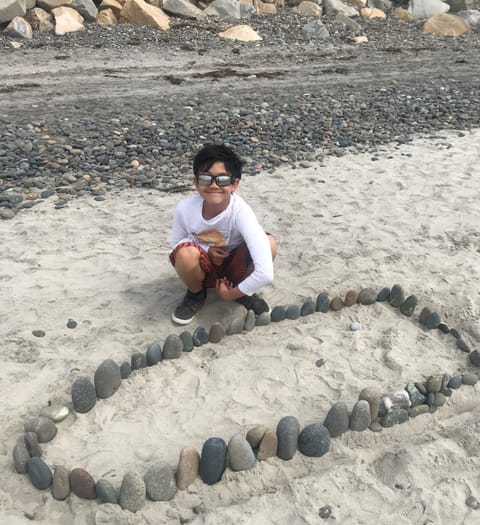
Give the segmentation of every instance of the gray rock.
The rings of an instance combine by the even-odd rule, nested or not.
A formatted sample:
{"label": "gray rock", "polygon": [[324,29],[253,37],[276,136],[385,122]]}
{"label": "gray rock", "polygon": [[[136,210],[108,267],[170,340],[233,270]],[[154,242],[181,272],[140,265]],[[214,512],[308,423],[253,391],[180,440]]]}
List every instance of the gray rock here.
{"label": "gray rock", "polygon": [[299,306],[295,304],[290,304],[292,305],[287,306],[285,314],[286,319],[293,320],[297,320],[300,316],[300,308]]}
{"label": "gray rock", "polygon": [[323,292],[318,295],[316,302],[316,310],[317,312],[326,313],[329,311],[330,305],[330,300],[327,293]]}
{"label": "gray rock", "polygon": [[20,474],[25,474],[27,471],[27,465],[28,461],[31,457],[29,453],[25,444],[24,439],[20,439],[22,440],[18,440],[14,447],[13,452],[13,459],[15,470]]}
{"label": "gray rock", "polygon": [[426,325],[427,320],[429,317],[431,313],[431,312],[430,308],[426,307],[424,307],[421,312],[419,316],[419,322],[424,325]]}
{"label": "gray rock", "polygon": [[41,457],[43,452],[38,442],[38,438],[36,432],[26,432],[24,435],[24,439],[25,445],[29,453],[30,457]]}
{"label": "gray rock", "polygon": [[378,293],[374,290],[371,288],[365,288],[360,291],[358,295],[357,302],[360,304],[365,305],[369,305],[373,304],[377,301]]}
{"label": "gray rock", "polygon": [[26,13],[26,6],[24,0],[4,0],[0,5],[0,24],[3,24],[5,22],[9,22],[16,17],[23,17]]}
{"label": "gray rock", "polygon": [[144,368],[147,366],[146,362],[146,358],[145,354],[142,353],[137,351],[138,352],[134,352],[131,356],[131,371]]}
{"label": "gray rock", "polygon": [[276,432],[272,430],[267,430],[260,443],[256,452],[256,456],[259,461],[264,461],[269,458],[277,456],[278,448],[278,438]]}
{"label": "gray rock", "polygon": [[235,335],[243,333],[243,332],[245,321],[243,317],[233,317],[230,321],[228,325],[226,333],[228,334],[226,335]]}
{"label": "gray rock", "polygon": [[[255,314],[253,310],[248,310],[247,313],[244,324],[243,329],[246,331],[250,331],[254,329],[256,322],[256,318]],[[264,312],[267,313],[268,315],[268,312]]]}
{"label": "gray rock", "polygon": [[394,307],[400,307],[400,306],[405,300],[405,294],[403,289],[400,285],[396,284],[392,287],[390,294],[390,305]]}
{"label": "gray rock", "polygon": [[97,398],[104,399],[109,397],[114,394],[121,384],[121,375],[119,366],[111,359],[106,359],[100,364],[95,373],[94,378],[94,382]]}
{"label": "gray rock", "polygon": [[278,447],[277,456],[284,460],[288,460],[292,459],[296,452],[298,443],[298,438],[300,431],[300,425],[297,419],[293,416],[286,416],[280,420],[277,426]]}
{"label": "gray rock", "polygon": [[227,449],[227,445],[222,438],[208,438],[203,445],[200,459],[199,474],[203,482],[209,485],[217,483],[221,478],[226,467]]}
{"label": "gray rock", "polygon": [[[474,29],[480,26],[480,11],[476,9],[462,9],[457,12],[456,15],[468,22],[469,25]],[[450,6],[452,0],[447,0]]]}
{"label": "gray rock", "polygon": [[434,329],[438,328],[441,322],[441,320],[440,316],[437,312],[433,311],[428,316],[425,323],[426,327],[430,329]]}
{"label": "gray rock", "polygon": [[460,339],[461,337],[461,333],[460,335],[459,331],[454,328],[453,327],[450,331],[451,335],[456,339]]}
{"label": "gray rock", "polygon": [[420,392],[414,384],[410,383],[406,385],[406,390],[410,398],[411,404],[414,407],[418,405],[424,404],[426,399],[425,395],[421,394]]}
{"label": "gray rock", "polygon": [[[153,342],[148,345],[146,352],[146,362],[147,366],[152,366],[158,364],[162,359],[162,350],[160,344],[156,342]],[[183,347],[183,342],[182,345]]]}
{"label": "gray rock", "polygon": [[123,379],[127,379],[130,376],[131,372],[131,364],[128,362],[126,361],[121,364],[120,369],[121,378]]}
{"label": "gray rock", "polygon": [[183,351],[186,352],[190,352],[192,351],[194,347],[192,335],[187,331],[183,331],[179,336],[183,343]]}
{"label": "gray rock", "polygon": [[439,407],[443,406],[446,402],[446,398],[445,395],[440,392],[439,392],[434,395],[433,404],[438,407]]}
{"label": "gray rock", "polygon": [[364,431],[368,429],[371,422],[370,407],[368,401],[364,400],[359,400],[354,404],[350,418],[350,430],[359,432]]}
{"label": "gray rock", "polygon": [[66,467],[62,466],[56,466],[54,472],[52,486],[52,494],[55,499],[62,501],[66,499],[70,494],[71,490],[70,486],[69,471]]}
{"label": "gray rock", "polygon": [[200,9],[191,3],[187,0],[163,0],[161,6],[163,10],[174,15],[184,18],[189,18],[193,19],[202,20],[206,18],[206,14]]}
{"label": "gray rock", "polygon": [[480,365],[480,351],[478,350],[473,350],[469,355],[469,359],[471,363],[475,366],[479,367]]}
{"label": "gray rock", "polygon": [[393,409],[401,408],[406,409],[411,406],[411,402],[408,393],[404,390],[397,390],[386,393],[382,396],[380,400],[379,411],[379,416],[384,416],[388,412]]}
{"label": "gray rock", "polygon": [[349,412],[346,404],[341,401],[337,401],[330,409],[327,414],[324,422],[324,426],[328,429],[331,437],[334,438],[339,436],[346,432],[349,428]]}
{"label": "gray rock", "polygon": [[200,326],[193,331],[192,337],[193,343],[195,347],[199,347],[207,343],[208,343],[208,339],[209,335],[207,331],[204,327]]}
{"label": "gray rock", "polygon": [[218,343],[225,337],[226,333],[225,329],[221,323],[218,322],[213,324],[210,328],[209,333],[209,342],[214,343]]}
{"label": "gray rock", "polygon": [[406,316],[409,317],[413,314],[418,303],[418,301],[415,295],[410,295],[400,306],[399,308],[401,313]]}
{"label": "gray rock", "polygon": [[382,394],[380,390],[374,387],[365,387],[360,393],[358,399],[361,400],[365,400],[369,403],[371,420],[372,422],[377,420],[379,411],[380,399]]}
{"label": "gray rock", "polygon": [[74,9],[81,14],[85,21],[91,22],[95,21],[98,14],[98,10],[93,0],[73,0],[71,6]]}
{"label": "gray rock", "polygon": [[457,339],[456,340],[456,344],[457,348],[461,350],[462,352],[469,353],[471,352],[471,349],[465,340],[461,338]]}
{"label": "gray rock", "polygon": [[447,385],[448,388],[454,389],[458,389],[461,387],[462,383],[462,376],[455,376],[451,378]]}
{"label": "gray rock", "polygon": [[122,481],[119,497],[119,503],[122,509],[135,513],[143,506],[145,500],[146,490],[144,481],[141,475],[137,472],[127,472]]}
{"label": "gray rock", "polygon": [[118,493],[110,481],[103,479],[99,479],[96,483],[95,487],[97,498],[101,503],[107,503],[118,504]]}
{"label": "gray rock", "polygon": [[407,421],[409,418],[409,413],[407,409],[401,408],[393,408],[392,411],[384,415],[381,421],[382,426],[386,428],[391,427],[397,424],[400,424]]}
{"label": "gray rock", "polygon": [[31,482],[34,487],[40,490],[44,490],[50,487],[52,483],[53,479],[52,473],[49,466],[40,458],[36,457],[30,458],[27,462],[27,474]]}
{"label": "gray rock", "polygon": [[270,324],[271,322],[271,314],[268,312],[263,312],[256,317],[255,325],[258,326],[265,326]]}
{"label": "gray rock", "polygon": [[377,296],[377,302],[382,302],[389,301],[390,299],[391,291],[389,287],[385,287],[381,289]]}
{"label": "gray rock", "polygon": [[39,443],[46,443],[54,439],[57,433],[57,427],[53,421],[49,418],[42,416],[37,418],[33,418],[26,422],[24,426],[25,432],[32,432],[36,433]]}
{"label": "gray rock", "polygon": [[240,471],[247,470],[255,466],[256,462],[255,456],[251,446],[242,434],[236,433],[230,440],[228,446],[228,463],[230,468],[234,471]]}
{"label": "gray rock", "polygon": [[449,326],[442,322],[442,323],[439,324],[438,328],[442,333],[446,334],[450,332]]}
{"label": "gray rock", "polygon": [[268,428],[262,425],[257,425],[249,430],[246,435],[246,439],[252,448],[252,449],[256,449],[259,445],[264,436],[268,429]]}
{"label": "gray rock", "polygon": [[351,18],[339,12],[338,12],[334,20],[335,24],[341,24],[346,26],[353,30],[355,33],[359,33],[362,29],[362,26]]}
{"label": "gray rock", "polygon": [[425,382],[425,386],[427,393],[435,393],[440,392],[442,386],[443,380],[443,375],[439,374],[434,374],[436,375],[429,376]]}
{"label": "gray rock", "polygon": [[280,322],[286,319],[286,311],[285,307],[281,306],[275,306],[272,310],[271,314],[270,314],[272,323],[273,322]]}
{"label": "gray rock", "polygon": [[255,12],[253,5],[244,4],[236,0],[213,0],[204,11],[205,15],[224,18],[225,17],[241,20],[240,19],[250,18]]}
{"label": "gray rock", "polygon": [[14,17],[11,21],[3,31],[5,33],[15,38],[31,40],[32,38],[32,28],[28,22],[24,18],[20,17]]}
{"label": "gray rock", "polygon": [[[163,346],[163,359],[176,359],[181,357],[184,347],[184,343],[178,335],[174,334],[169,334],[166,339]],[[206,335],[208,342],[208,332]],[[195,332],[201,328],[200,326]],[[195,333],[193,339],[195,341]],[[202,331],[202,337],[204,335]]]}
{"label": "gray rock", "polygon": [[311,315],[315,313],[315,312],[316,307],[314,301],[310,298],[308,298],[303,304],[301,308],[300,315],[303,316]]}
{"label": "gray rock", "polygon": [[173,469],[166,462],[158,462],[150,467],[145,474],[144,479],[147,496],[153,501],[166,501],[170,500],[175,496],[177,489]]}
{"label": "gray rock", "polygon": [[319,423],[307,425],[300,433],[298,439],[298,450],[303,454],[310,457],[321,457],[329,451],[330,445],[330,434],[327,428],[323,425]]}
{"label": "gray rock", "polygon": [[429,406],[426,404],[423,404],[412,407],[408,410],[409,416],[411,418],[417,417],[419,415],[429,413]]}
{"label": "gray rock", "polygon": [[325,9],[325,13],[329,16],[334,15],[340,13],[347,17],[354,17],[359,15],[358,11],[353,7],[345,4],[340,0],[324,0],[323,4]]}
{"label": "gray rock", "polygon": [[478,381],[478,376],[474,373],[467,373],[462,375],[462,383],[463,385],[474,386]]}
{"label": "gray rock", "polygon": [[337,296],[334,296],[330,302],[330,309],[333,311],[337,311],[341,310],[344,306],[343,300],[341,297]]}
{"label": "gray rock", "polygon": [[55,404],[42,408],[40,412],[40,416],[48,417],[50,419],[55,423],[59,422],[63,420],[67,417],[69,413],[69,408],[63,405]]}

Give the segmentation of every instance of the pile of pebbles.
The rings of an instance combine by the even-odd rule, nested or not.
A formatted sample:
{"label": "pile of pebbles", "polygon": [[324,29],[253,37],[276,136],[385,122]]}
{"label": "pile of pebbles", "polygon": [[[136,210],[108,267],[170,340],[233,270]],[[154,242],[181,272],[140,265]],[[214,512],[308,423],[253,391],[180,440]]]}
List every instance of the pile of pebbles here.
{"label": "pile of pebbles", "polygon": [[[84,468],[76,468],[70,471],[65,466],[56,466],[53,473],[50,467],[42,458],[41,444],[51,441],[57,434],[56,423],[64,419],[70,413],[66,406],[45,407],[38,416],[25,423],[24,432],[13,449],[14,467],[19,474],[27,474],[31,482],[38,490],[50,489],[54,498],[64,501],[72,492],[80,498],[97,499],[102,503],[117,503],[124,509],[135,512],[143,506],[146,497],[153,501],[164,501],[172,499],[178,490],[185,490],[199,475],[204,483],[212,485],[220,481],[227,467],[234,471],[249,470],[258,462],[274,456],[287,461],[293,458],[297,451],[309,457],[321,457],[330,450],[331,440],[349,431],[361,432],[368,429],[375,432],[402,423],[421,414],[432,413],[445,404],[454,391],[464,385],[475,386],[479,377],[474,371],[452,376],[447,373],[434,374],[423,381],[409,383],[402,388],[386,392],[370,387],[363,389],[351,411],[344,402],[338,401],[329,409],[323,422],[314,423],[303,427],[295,416],[285,416],[279,421],[275,431],[259,424],[245,434],[236,433],[227,444],[221,437],[210,437],[204,443],[200,455],[194,447],[182,448],[176,470],[163,461],[151,466],[143,476],[138,472],[131,471],[125,474],[119,491],[106,479],[95,480]],[[335,296],[331,298],[324,292],[319,294],[316,300],[308,299],[301,305],[276,306],[270,313],[264,313],[256,317],[251,310],[242,320],[233,319],[226,329],[219,323],[213,324],[209,330],[200,326],[192,333],[185,331],[179,335],[173,334],[167,337],[162,348],[158,342],[151,343],[145,353],[135,351],[129,360],[119,365],[112,359],[105,360],[97,369],[92,380],[86,376],[75,379],[71,390],[73,410],[78,413],[86,413],[94,407],[98,399],[105,399],[113,395],[132,371],[155,365],[164,360],[177,359],[184,353],[209,343],[219,343],[226,335],[242,333],[267,324],[350,307],[356,304],[369,305],[379,302],[388,303],[406,317],[412,317],[417,307],[418,300],[413,294],[407,297],[401,285],[395,285],[391,288],[385,287],[378,292],[371,288],[360,290],[348,290],[345,297]],[[469,362],[476,367],[480,367],[480,351],[471,349],[459,332],[443,323],[438,312],[425,306],[418,315],[418,322],[427,330],[438,329],[441,333],[452,335],[458,349],[469,354]]]}
{"label": "pile of pebbles", "polygon": [[[101,107],[92,100],[90,111],[82,101],[82,112],[71,107],[43,117],[31,118],[29,113],[0,117],[0,218],[11,219],[18,212],[52,197],[56,208],[63,208],[74,197],[90,196],[99,201],[104,200],[107,193],[129,187],[155,188],[161,191],[182,191],[190,187],[191,159],[205,142],[225,142],[238,151],[246,161],[246,173],[253,175],[287,165],[305,167],[330,155],[342,155],[348,152],[367,152],[377,161],[380,146],[389,142],[405,143],[420,130],[427,136],[446,129],[464,131],[480,125],[478,83],[474,75],[469,79],[425,79],[419,74],[417,78],[378,84],[374,82],[342,82],[341,88],[320,82],[304,93],[302,89],[271,90],[253,89],[245,85],[242,91],[204,92],[200,97],[180,92],[171,97],[166,91],[153,98],[134,100],[119,115],[117,107]],[[163,54],[174,52],[219,54],[233,63],[241,62],[243,51],[257,49],[264,52],[259,68],[268,67],[271,54],[309,67],[311,61],[338,60],[347,65],[352,58],[386,53],[399,54],[446,50],[462,61],[462,52],[478,47],[480,37],[476,32],[463,39],[437,38],[423,34],[418,23],[407,24],[391,19],[384,21],[359,21],[369,38],[364,48],[350,44],[353,29],[322,17],[332,37],[325,42],[306,42],[300,30],[308,19],[283,12],[277,15],[253,17],[249,22],[265,39],[255,44],[224,41],[216,35],[229,24],[225,21],[185,21],[174,24],[169,32],[163,33],[145,27],[124,25],[110,26],[87,25],[87,31],[68,34],[61,38],[41,33],[24,46],[57,50],[66,56],[71,49],[105,48],[128,49],[134,41],[141,49],[161,49]],[[0,35],[0,49],[9,45],[6,37]]]}

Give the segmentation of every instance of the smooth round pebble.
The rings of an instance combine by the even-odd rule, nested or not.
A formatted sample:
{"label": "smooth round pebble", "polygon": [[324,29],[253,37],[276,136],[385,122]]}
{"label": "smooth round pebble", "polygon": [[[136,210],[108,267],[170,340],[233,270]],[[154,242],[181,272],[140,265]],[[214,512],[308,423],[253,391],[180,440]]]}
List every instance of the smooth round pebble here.
{"label": "smooth round pebble", "polygon": [[330,445],[330,434],[327,428],[323,425],[319,423],[315,423],[307,426],[300,432],[298,439],[298,450],[303,454],[310,457],[321,457],[329,451]]}
{"label": "smooth round pebble", "polygon": [[434,329],[438,328],[441,322],[441,318],[438,312],[432,311],[428,316],[426,320],[425,324],[428,329]]}
{"label": "smooth round pebble", "polygon": [[401,408],[395,408],[391,410],[391,411],[384,415],[381,421],[382,426],[386,428],[391,427],[397,424],[400,424],[407,421],[409,418],[409,414],[407,409]]}
{"label": "smooth round pebble", "polygon": [[357,290],[351,289],[349,290],[348,290],[345,296],[344,302],[345,306],[350,307],[357,303],[358,298],[358,294]]}
{"label": "smooth round pebble", "polygon": [[424,325],[426,325],[427,320],[430,315],[432,312],[430,308],[428,307],[424,307],[421,311],[419,317],[419,322]]}
{"label": "smooth round pebble", "polygon": [[473,496],[468,496],[465,502],[466,505],[474,510],[476,510],[480,509],[480,504],[478,500]]}
{"label": "smooth round pebble", "polygon": [[241,471],[251,469],[256,463],[255,456],[251,446],[242,434],[237,433],[230,439],[227,450],[228,464],[233,471]]}
{"label": "smooth round pebble", "polygon": [[33,336],[41,338],[41,337],[45,337],[46,334],[45,331],[41,330],[33,330],[32,333]]}
{"label": "smooth round pebble", "polygon": [[334,296],[330,302],[330,309],[334,311],[338,311],[343,308],[344,304],[342,298],[338,296]]}
{"label": "smooth round pebble", "polygon": [[257,450],[256,456],[259,461],[264,461],[271,457],[276,457],[278,452],[278,438],[276,433],[272,430],[267,430],[261,441]]}
{"label": "smooth round pebble", "polygon": [[439,324],[438,328],[442,333],[447,334],[450,332],[448,325],[442,322],[442,323]]}
{"label": "smooth round pebble", "polygon": [[376,291],[371,288],[365,288],[360,291],[358,295],[357,301],[359,304],[366,305],[370,305],[375,303],[379,294]]}
{"label": "smooth round pebble", "polygon": [[[164,342],[162,355],[164,360],[173,359],[177,359],[181,357],[184,348],[184,344],[182,340],[178,335],[174,334],[169,334]],[[196,330],[200,329],[199,333],[201,333],[202,341],[203,341],[206,335],[208,342],[208,335],[203,328],[200,327]],[[195,339],[195,335],[194,333],[193,339]]]}
{"label": "smooth round pebble", "polygon": [[300,308],[297,304],[292,304],[287,306],[285,314],[286,319],[293,320],[297,320],[300,316]]}
{"label": "smooth round pebble", "polygon": [[27,465],[28,461],[31,457],[28,451],[25,443],[23,439],[17,442],[14,447],[13,452],[13,459],[15,470],[20,474],[25,474],[27,471]]}
{"label": "smooth round pebble", "polygon": [[52,489],[52,496],[56,499],[60,501],[65,500],[69,496],[71,491],[70,480],[70,474],[68,469],[64,466],[56,466],[54,472],[53,476]]}
{"label": "smooth round pebble", "polygon": [[114,394],[121,384],[121,379],[120,366],[111,359],[106,359],[98,367],[94,375],[94,382],[97,398],[105,399]]}
{"label": "smooth round pebble", "polygon": [[248,331],[246,332],[251,331],[254,329],[256,322],[256,318],[255,314],[253,310],[248,310],[245,319],[244,323],[243,330]]}
{"label": "smooth round pebble", "polygon": [[24,437],[25,447],[26,445],[30,457],[41,457],[43,453],[42,449],[39,444],[37,434],[34,432],[25,432]]}
{"label": "smooth round pebble", "polygon": [[471,363],[475,366],[479,367],[480,365],[480,352],[479,350],[475,350],[470,353],[469,354],[469,359]]}
{"label": "smooth round pebble", "polygon": [[69,319],[66,324],[66,327],[70,329],[72,329],[76,328],[78,324],[75,320],[71,319]]}
{"label": "smooth round pebble", "polygon": [[231,335],[235,335],[242,334],[244,329],[245,319],[242,317],[233,317],[230,321],[227,327],[226,334],[230,336]]}
{"label": "smooth round pebble", "polygon": [[310,298],[305,301],[301,307],[300,314],[303,317],[309,315],[311,315],[315,313],[315,309],[316,307],[314,301]]}
{"label": "smooth round pebble", "polygon": [[34,487],[40,490],[44,490],[50,487],[53,480],[53,476],[49,466],[39,457],[30,458],[27,462],[27,474],[31,482]]}
{"label": "smooth round pebble", "polygon": [[137,351],[138,352],[134,352],[131,356],[131,371],[141,369],[146,367],[146,358],[145,354],[142,353]]}
{"label": "smooth round pebble", "polygon": [[68,416],[70,412],[67,406],[57,404],[53,404],[45,407],[40,410],[40,416],[44,416],[47,417],[56,423],[57,423],[63,420]]}
{"label": "smooth round pebble", "polygon": [[146,493],[149,499],[153,501],[166,501],[170,500],[175,496],[177,489],[173,469],[166,462],[158,462],[150,467],[144,475],[144,480],[146,489]]}
{"label": "smooth round pebble", "polygon": [[349,413],[347,405],[342,401],[336,401],[329,410],[326,416],[324,421],[324,425],[328,430],[332,438],[338,437],[344,433],[349,429]]}
{"label": "smooth round pebble", "polygon": [[423,395],[413,383],[410,383],[406,385],[406,390],[410,398],[411,404],[413,406],[424,404],[426,399],[425,395]]}
{"label": "smooth round pebble", "polygon": [[199,347],[208,343],[209,335],[207,331],[204,327],[200,326],[198,326],[194,331],[192,335],[192,337],[193,343],[195,347]]}
{"label": "smooth round pebble", "polygon": [[71,491],[77,496],[84,499],[96,499],[95,482],[93,478],[85,469],[81,468],[76,468],[71,471],[69,475],[70,485]]}
{"label": "smooth round pebble", "polygon": [[300,425],[297,419],[293,416],[284,416],[279,422],[277,426],[276,432],[278,440],[278,448],[277,455],[280,459],[287,460],[292,459],[296,452],[298,443],[298,438],[300,431]]}
{"label": "smooth round pebble", "polygon": [[200,458],[199,473],[203,482],[209,485],[217,483],[221,478],[226,468],[227,446],[223,439],[214,437],[206,440],[203,445]]}
{"label": "smooth round pebble", "polygon": [[471,349],[467,342],[463,339],[462,338],[458,338],[457,340],[456,338],[456,344],[457,348],[461,350],[462,352],[469,353],[471,352]]}
{"label": "smooth round pebble", "polygon": [[405,300],[405,294],[403,289],[400,285],[396,284],[392,287],[390,294],[390,298],[389,301],[391,306],[396,307],[400,307],[400,306]]}
{"label": "smooth round pebble", "polygon": [[122,481],[119,497],[119,503],[122,509],[135,513],[142,507],[145,501],[146,491],[144,480],[138,472],[127,472]]}
{"label": "smooth round pebble", "polygon": [[474,373],[467,373],[462,375],[462,383],[463,385],[474,386],[478,381],[478,376]]}
{"label": "smooth round pebble", "polygon": [[199,472],[200,456],[197,450],[192,447],[185,447],[180,452],[178,465],[176,473],[176,482],[178,490],[184,490],[194,482],[197,477]]}
{"label": "smooth round pebble", "polygon": [[350,430],[355,431],[361,432],[367,430],[371,422],[370,406],[367,400],[358,400],[352,408],[352,412],[350,418],[350,422],[349,426]]}
{"label": "smooth round pebble", "polygon": [[56,425],[50,418],[43,416],[39,416],[41,417],[33,418],[26,422],[24,426],[25,432],[32,432],[36,433],[39,443],[45,443],[49,442],[54,439],[56,435],[58,430]]}
{"label": "smooth round pebble", "polygon": [[461,335],[457,329],[453,328],[450,331],[451,334],[454,338],[459,339],[461,338]]}
{"label": "smooth round pebble", "polygon": [[96,403],[96,392],[94,384],[86,377],[80,377],[74,381],[71,391],[73,406],[76,413],[86,413],[94,407]]}
{"label": "smooth round pebble", "polygon": [[316,310],[317,312],[326,313],[329,311],[330,305],[330,300],[327,293],[326,292],[322,292],[317,296],[316,305]]}
{"label": "smooth round pebble", "polygon": [[187,331],[183,331],[179,336],[183,343],[183,352],[190,352],[192,351],[194,347],[192,335],[191,333]]}
{"label": "smooth round pebble", "polygon": [[209,342],[214,343],[218,343],[225,337],[226,333],[225,329],[221,323],[218,322],[213,324],[210,328],[209,333]]}
{"label": "smooth round pebble", "polygon": [[435,393],[440,392],[442,386],[443,380],[443,375],[438,374],[434,374],[436,375],[429,376],[426,381],[425,383],[425,387],[428,393]]}
{"label": "smooth round pebble", "polygon": [[260,443],[268,429],[268,428],[262,425],[258,425],[248,430],[246,438],[253,450],[258,447]]}
{"label": "smooth round pebble", "polygon": [[128,362],[126,361],[121,364],[120,369],[121,378],[123,379],[127,379],[130,376],[131,372],[131,364]]}
{"label": "smooth round pebble", "polygon": [[271,315],[270,313],[271,321],[274,322],[280,322],[286,319],[286,311],[285,307],[281,306],[275,306],[272,310]]}
{"label": "smooth round pebble", "polygon": [[270,324],[271,322],[271,316],[270,312],[263,312],[256,317],[255,325],[258,326],[266,326]]}
{"label": "smooth round pebble", "polygon": [[162,359],[162,350],[160,344],[156,342],[153,342],[148,345],[145,356],[146,356],[146,362],[147,366],[153,366],[159,363]]}
{"label": "smooth round pebble", "polygon": [[410,296],[406,298],[404,302],[400,305],[399,309],[402,314],[408,317],[412,316],[418,303],[418,298],[414,295],[410,295]]}
{"label": "smooth round pebble", "polygon": [[101,479],[96,482],[95,487],[97,498],[101,503],[105,503],[118,504],[118,493],[110,481],[103,479]]}
{"label": "smooth round pebble", "polygon": [[376,302],[382,302],[389,301],[390,299],[390,297],[391,291],[389,287],[385,287],[381,289],[377,296]]}
{"label": "smooth round pebble", "polygon": [[362,329],[362,327],[361,323],[357,322],[352,322],[350,325],[350,330],[354,331],[358,331]]}
{"label": "smooth round pebble", "polygon": [[370,409],[370,416],[372,422],[377,420],[379,411],[380,404],[380,400],[382,393],[378,388],[372,387],[365,387],[359,394],[358,399],[367,401],[369,405]]}

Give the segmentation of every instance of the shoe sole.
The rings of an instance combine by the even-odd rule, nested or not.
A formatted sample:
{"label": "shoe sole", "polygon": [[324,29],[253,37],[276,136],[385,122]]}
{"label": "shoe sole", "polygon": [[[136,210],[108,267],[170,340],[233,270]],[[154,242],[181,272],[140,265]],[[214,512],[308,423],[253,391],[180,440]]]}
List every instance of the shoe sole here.
{"label": "shoe sole", "polygon": [[177,318],[172,312],[171,319],[172,321],[177,324],[182,325],[186,325],[190,323],[194,320],[195,316],[189,319],[185,319]]}

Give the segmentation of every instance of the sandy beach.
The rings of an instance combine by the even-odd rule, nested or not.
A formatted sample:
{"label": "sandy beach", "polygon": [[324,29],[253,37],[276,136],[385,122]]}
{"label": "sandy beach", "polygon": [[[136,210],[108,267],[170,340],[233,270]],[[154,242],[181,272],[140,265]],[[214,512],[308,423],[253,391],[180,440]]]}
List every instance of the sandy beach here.
{"label": "sandy beach", "polygon": [[[187,445],[200,449],[208,437],[229,438],[260,423],[274,430],[281,417],[294,414],[303,426],[322,421],[333,403],[342,399],[351,409],[363,387],[374,386],[386,392],[435,374],[475,371],[449,335],[421,328],[416,317],[423,305],[435,308],[449,326],[457,328],[472,348],[480,347],[480,225],[479,196],[480,131],[459,134],[451,131],[403,144],[379,146],[379,155],[349,154],[305,167],[285,167],[273,172],[243,177],[239,193],[249,202],[266,229],[277,237],[279,245],[274,284],[261,293],[271,306],[299,304],[323,291],[343,296],[347,290],[401,284],[407,293],[417,295],[420,305],[412,319],[386,304],[360,305],[270,325],[197,348],[177,359],[134,372],[111,398],[99,401],[88,414],[71,414],[59,426],[58,436],[44,447],[44,459],[49,465],[82,466],[96,479],[107,478],[118,488],[127,470],[143,472],[159,459],[176,466],[180,450]],[[480,386],[463,386],[435,413],[422,415],[382,432],[348,432],[332,441],[330,452],[320,459],[297,455],[290,461],[271,458],[244,472],[226,471],[220,483],[208,487],[199,479],[169,502],[147,502],[137,514],[71,496],[65,502],[55,500],[48,491],[39,491],[13,468],[12,449],[26,422],[50,402],[69,404],[71,383],[82,374],[91,377],[102,360],[129,361],[131,354],[184,329],[171,324],[170,315],[184,290],[167,260],[169,231],[175,203],[187,193],[163,193],[153,190],[131,189],[109,193],[103,203],[83,196],[56,211],[52,198],[1,223],[0,326],[3,370],[0,381],[0,514],[2,525],[30,523],[71,525],[96,524],[304,524],[335,523],[341,525],[479,524],[480,512],[465,504],[470,495],[480,500]],[[218,302],[214,293],[189,329],[224,322],[245,310],[239,305]],[[318,510],[329,504],[332,516],[321,520]],[[350,331],[351,321],[360,321],[363,330]],[[79,323],[75,329],[65,327],[70,318]],[[33,330],[44,330],[45,337],[34,337]]]}

